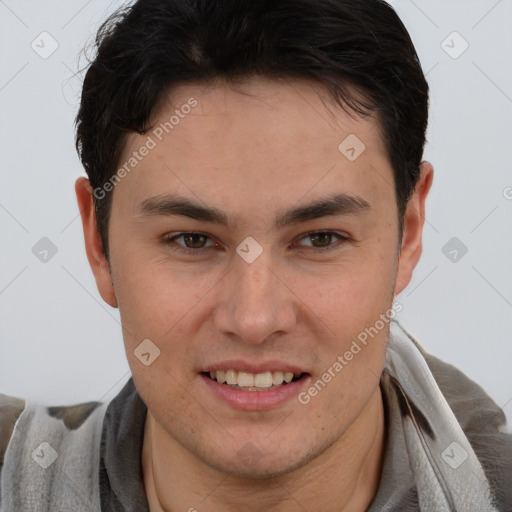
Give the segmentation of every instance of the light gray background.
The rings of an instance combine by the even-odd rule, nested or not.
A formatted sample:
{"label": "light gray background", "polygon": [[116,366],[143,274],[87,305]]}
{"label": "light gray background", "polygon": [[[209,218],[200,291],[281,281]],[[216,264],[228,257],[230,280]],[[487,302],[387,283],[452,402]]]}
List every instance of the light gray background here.
{"label": "light gray background", "polygon": [[[0,0],[0,109],[1,113],[0,262],[0,392],[54,405],[108,399],[116,394],[129,377],[117,311],[102,303],[84,252],[82,229],[74,193],[74,181],[83,171],[74,149],[73,123],[79,101],[80,77],[72,76],[86,61],[76,57],[103,19],[122,2],[82,1]],[[512,139],[512,31],[512,4],[511,0],[445,1],[399,0],[392,2],[412,36],[431,87],[431,114],[425,158],[434,165],[435,179],[427,207],[423,257],[408,288],[397,299],[404,305],[400,320],[428,351],[455,365],[482,385],[512,419],[512,270],[512,176],[510,158]],[[57,247],[57,253],[43,264],[31,250],[45,236]],[[464,256],[459,248],[447,258],[442,248],[454,236],[469,249]],[[44,30],[59,44],[57,50],[45,60],[31,48],[32,41],[47,52],[51,42]],[[458,57],[467,40],[469,48]]]}

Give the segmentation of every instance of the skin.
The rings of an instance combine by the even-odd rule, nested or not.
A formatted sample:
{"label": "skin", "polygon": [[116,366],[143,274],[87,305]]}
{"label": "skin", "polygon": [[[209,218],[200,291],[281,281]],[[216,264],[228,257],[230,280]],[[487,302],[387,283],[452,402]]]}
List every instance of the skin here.
{"label": "skin", "polygon": [[[376,119],[350,118],[319,85],[306,81],[286,82],[252,78],[235,89],[221,82],[207,86],[187,84],[175,89],[155,117],[155,127],[193,96],[199,103],[114,189],[109,232],[110,263],[105,260],[96,226],[91,186],[84,177],[76,181],[76,193],[82,217],[87,255],[103,300],[120,310],[126,353],[137,390],[148,407],[143,448],[144,483],[151,511],[207,510],[212,511],[295,511],[299,510],[358,511],[367,509],[378,488],[385,437],[383,406],[378,377],[383,369],[389,329],[388,324],[305,406],[294,397],[270,410],[240,411],[211,394],[199,373],[209,365],[232,358],[263,362],[272,358],[294,364],[309,374],[300,390],[307,390],[349,347],[358,334],[390,310],[394,296],[407,286],[421,253],[426,198],[432,182],[432,165],[422,162],[421,175],[404,217],[404,234],[400,242],[392,170]],[[235,229],[182,216],[141,216],[136,207],[143,200],[169,191],[220,209],[237,224]],[[314,219],[276,230],[272,225],[276,213],[336,193],[360,196],[371,206],[363,211]],[[202,247],[198,256],[177,252],[188,243],[183,237],[166,246],[162,237],[194,230],[209,235],[187,246]],[[337,148],[349,134],[356,134],[367,148],[351,163]],[[150,366],[144,366],[133,352],[148,337],[162,351]],[[250,265],[235,250],[250,235],[264,250]],[[145,143],[147,135],[130,134],[120,164]],[[320,229],[344,234],[349,240],[319,240],[306,234]],[[249,440],[260,455],[249,462],[237,454]],[[331,244],[332,250],[318,254],[313,248]]]}

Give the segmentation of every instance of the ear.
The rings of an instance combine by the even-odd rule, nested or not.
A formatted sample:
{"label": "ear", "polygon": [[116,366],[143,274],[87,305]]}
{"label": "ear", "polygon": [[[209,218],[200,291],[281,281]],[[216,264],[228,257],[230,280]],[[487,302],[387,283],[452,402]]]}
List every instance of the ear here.
{"label": "ear", "polygon": [[429,162],[423,161],[420,166],[420,175],[413,194],[408,203],[404,217],[404,228],[402,238],[401,251],[399,257],[397,278],[395,285],[395,295],[399,294],[409,283],[411,279],[413,271],[419,260],[422,252],[422,234],[425,218],[425,202],[433,181],[433,167]]}
{"label": "ear", "polygon": [[106,303],[113,307],[118,307],[113,284],[109,268],[109,264],[104,254],[100,235],[98,230],[94,205],[93,190],[89,180],[83,177],[79,177],[75,183],[75,190],[82,221],[86,252],[89,263],[95,278],[97,287],[101,296]]}

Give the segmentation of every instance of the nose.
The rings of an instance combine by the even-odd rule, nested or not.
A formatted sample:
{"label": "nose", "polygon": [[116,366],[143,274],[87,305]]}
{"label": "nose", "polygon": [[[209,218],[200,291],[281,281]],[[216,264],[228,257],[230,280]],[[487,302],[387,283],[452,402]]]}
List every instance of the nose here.
{"label": "nose", "polygon": [[222,334],[245,343],[254,344],[262,344],[274,334],[285,334],[291,332],[296,323],[297,307],[297,299],[292,290],[290,280],[283,271],[279,272],[279,266],[275,261],[271,261],[270,250],[266,248],[257,259],[250,264],[237,255],[234,262],[232,270],[224,277],[223,290],[220,301],[214,312],[214,325]]}

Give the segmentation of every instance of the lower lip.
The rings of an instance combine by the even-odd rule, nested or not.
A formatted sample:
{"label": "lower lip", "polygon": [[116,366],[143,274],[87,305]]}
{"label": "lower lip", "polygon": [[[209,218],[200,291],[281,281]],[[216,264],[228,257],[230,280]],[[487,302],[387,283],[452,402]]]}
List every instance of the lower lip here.
{"label": "lower lip", "polygon": [[216,397],[229,404],[233,408],[248,411],[260,411],[272,409],[278,407],[291,398],[298,396],[301,388],[303,388],[309,377],[308,375],[304,376],[300,379],[280,386],[274,389],[266,391],[249,391],[234,389],[226,385],[213,380],[202,374],[198,374],[208,388]]}

